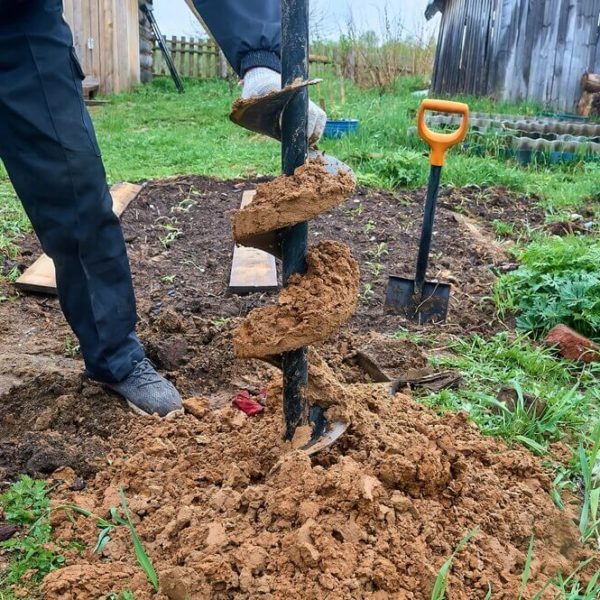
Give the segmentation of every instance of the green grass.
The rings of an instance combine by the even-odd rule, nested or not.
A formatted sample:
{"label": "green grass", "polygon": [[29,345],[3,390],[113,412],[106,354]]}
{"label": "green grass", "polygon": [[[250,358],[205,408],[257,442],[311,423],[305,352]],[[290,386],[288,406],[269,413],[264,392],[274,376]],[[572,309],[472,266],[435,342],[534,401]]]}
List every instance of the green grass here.
{"label": "green grass", "polygon": [[551,327],[561,323],[570,326],[582,334],[592,338],[600,339],[600,238],[593,236],[568,236],[564,237],[541,237],[515,253],[521,268],[500,278],[494,290],[494,298],[501,314],[513,313],[517,315],[517,327],[521,330],[540,336],[546,334]]}
{"label": "green grass", "polygon": [[[588,439],[600,417],[600,388],[598,381],[600,366],[575,367],[572,363],[556,359],[550,350],[535,344],[525,336],[513,338],[508,333],[501,333],[488,340],[476,335],[467,339],[456,339],[444,354],[431,359],[435,366],[458,369],[464,378],[460,387],[423,396],[422,401],[440,411],[466,411],[484,434],[499,436],[508,441],[523,444],[536,453],[545,455],[551,443],[561,440],[576,447],[580,440]],[[499,395],[502,390],[512,401],[503,400]]]}
{"label": "green grass", "polygon": [[[148,85],[110,99],[110,104],[91,109],[109,181],[153,179],[181,174],[193,173],[225,178],[279,173],[280,163],[279,143],[237,128],[227,119],[231,104],[240,95],[237,86],[221,81],[186,81],[186,94],[176,94],[170,80],[163,78]],[[410,93],[423,87],[423,79],[408,77],[399,80],[390,92],[382,94],[375,90],[362,90],[348,83],[346,87],[346,105],[329,107],[343,116],[361,118],[360,133],[340,140],[324,140],[321,148],[349,162],[356,170],[360,182],[380,187],[419,186],[426,183],[428,164],[423,143],[407,138],[407,129],[414,124],[414,114],[421,100]],[[497,158],[470,156],[455,150],[450,153],[444,179],[447,184],[458,186],[473,184],[482,186],[502,185],[517,191],[538,196],[551,216],[579,206],[584,199],[600,195],[600,167],[596,164],[579,163],[569,167],[519,166],[513,161]],[[30,228],[15,198],[5,173],[0,166],[0,258],[14,255],[19,234]],[[473,110],[530,114],[540,109],[532,105],[496,105],[489,99],[460,98],[469,102]],[[316,101],[322,93],[316,85],[310,92]]]}
{"label": "green grass", "polygon": [[45,575],[64,564],[64,558],[59,549],[52,544],[51,535],[52,530],[49,519],[50,505],[47,486],[43,481],[36,481],[24,475],[20,480],[12,485],[7,492],[0,496],[0,507],[7,522],[20,526],[21,530],[11,539],[0,543],[0,550],[9,560],[7,568],[0,572],[0,600],[13,599],[12,586],[16,584],[32,588],[42,580]]}

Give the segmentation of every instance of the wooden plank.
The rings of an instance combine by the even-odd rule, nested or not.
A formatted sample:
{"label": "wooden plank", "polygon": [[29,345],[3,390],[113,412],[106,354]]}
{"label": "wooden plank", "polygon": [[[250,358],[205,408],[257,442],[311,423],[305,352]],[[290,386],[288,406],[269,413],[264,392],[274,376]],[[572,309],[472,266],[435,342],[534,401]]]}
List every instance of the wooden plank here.
{"label": "wooden plank", "polygon": [[[239,294],[274,290],[278,289],[277,271],[275,259],[272,255],[261,250],[236,245],[234,249],[229,286],[229,293]],[[245,190],[242,196],[241,208],[246,206],[254,199],[255,191],[251,190]]]}
{"label": "wooden plank", "polygon": [[[56,286],[55,271],[53,261],[47,255],[43,254],[16,280],[15,284],[20,290],[50,294],[57,294]],[[111,194],[113,201],[113,211],[119,218],[128,206],[137,196],[143,186],[125,182],[113,185],[111,189]]]}

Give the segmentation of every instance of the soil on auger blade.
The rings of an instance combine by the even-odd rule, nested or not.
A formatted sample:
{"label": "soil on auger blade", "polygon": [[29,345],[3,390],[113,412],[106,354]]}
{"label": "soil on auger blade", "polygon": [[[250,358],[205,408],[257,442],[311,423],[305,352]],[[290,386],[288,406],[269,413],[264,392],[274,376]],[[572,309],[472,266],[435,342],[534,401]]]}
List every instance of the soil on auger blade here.
{"label": "soil on auger blade", "polygon": [[347,199],[355,188],[355,183],[351,175],[343,170],[335,175],[329,174],[321,162],[313,161],[299,167],[291,177],[281,176],[267,183],[258,184],[253,202],[243,209],[233,213],[232,220],[234,239],[242,242],[253,236],[277,230],[308,220],[314,219],[317,215],[327,212]]}
{"label": "soil on auger blade", "polygon": [[[391,399],[385,390],[353,385],[337,389],[336,378],[346,385],[368,381],[352,357],[360,346],[380,347],[394,369],[422,368],[426,359],[417,345],[388,337],[401,327],[414,328],[400,317],[382,315],[387,273],[411,275],[421,222],[422,192],[393,193],[359,189],[349,203],[311,222],[312,242],[338,238],[349,246],[361,265],[361,297],[356,313],[336,338],[317,347],[330,368],[312,393],[328,388],[333,395],[324,402],[333,414],[347,415],[351,426],[336,446],[312,459],[293,453],[283,456],[279,372],[261,362],[234,359],[232,331],[251,309],[273,303],[276,294],[226,295],[232,249],[228,212],[238,207],[242,191],[253,183],[189,177],[151,183],[122,217],[137,291],[141,338],[151,357],[186,396],[204,397],[187,404],[194,412],[168,423],[134,417],[119,398],[84,380],[76,346],[54,299],[18,294],[5,282],[0,283],[0,295],[12,300],[0,303],[0,456],[0,481],[24,472],[49,477],[55,502],[80,504],[101,517],[119,503],[117,487],[123,485],[138,533],[159,574],[162,587],[159,598],[283,598],[428,598],[438,570],[468,532],[479,526],[478,533],[457,557],[451,570],[449,598],[484,598],[491,583],[495,598],[516,598],[532,534],[536,543],[528,597],[559,569],[569,574],[584,554],[571,523],[572,511],[558,512],[549,495],[551,483],[539,460],[525,450],[508,449],[502,442],[481,436],[461,415],[437,417],[402,394]],[[516,232],[541,225],[542,215],[524,200],[496,190],[469,190],[443,193],[434,236],[432,273],[462,281],[453,291],[448,323],[437,332],[490,334],[506,326],[494,320],[490,296],[493,272],[512,266],[503,243],[496,241],[490,221],[500,219],[513,224]],[[100,555],[91,552],[98,535],[96,520],[75,515],[75,524],[56,512],[57,535],[86,542],[85,553],[67,552],[67,568],[52,574],[45,583],[46,598],[92,598],[129,588],[141,600],[152,593],[137,563],[127,529],[116,529]],[[260,417],[250,418],[230,407],[232,396],[242,389],[258,397],[269,382],[273,390]],[[29,236],[17,264],[31,265],[40,249]],[[469,220],[457,220],[452,208],[459,209]]]}
{"label": "soil on auger blade", "polygon": [[258,358],[276,355],[327,340],[349,319],[356,309],[359,289],[359,270],[357,262],[353,259],[347,246],[334,241],[324,241],[310,248],[307,258],[308,267],[307,274],[291,276],[288,286],[280,292],[277,304],[253,310],[237,329],[234,335],[234,347],[237,357]]}

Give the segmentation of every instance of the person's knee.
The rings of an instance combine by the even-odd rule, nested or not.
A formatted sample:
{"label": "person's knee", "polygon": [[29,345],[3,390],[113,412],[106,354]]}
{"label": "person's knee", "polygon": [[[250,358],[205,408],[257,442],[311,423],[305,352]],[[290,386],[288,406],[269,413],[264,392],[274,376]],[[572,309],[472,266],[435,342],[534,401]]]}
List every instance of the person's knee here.
{"label": "person's knee", "polygon": [[42,157],[22,157],[18,162],[6,161],[6,166],[15,189],[22,202],[45,252],[53,259],[64,257],[76,258],[82,248],[92,248],[97,244],[100,232],[120,226],[112,210],[112,200],[106,183],[104,170],[101,159],[92,152],[69,152],[59,151],[49,160]]}

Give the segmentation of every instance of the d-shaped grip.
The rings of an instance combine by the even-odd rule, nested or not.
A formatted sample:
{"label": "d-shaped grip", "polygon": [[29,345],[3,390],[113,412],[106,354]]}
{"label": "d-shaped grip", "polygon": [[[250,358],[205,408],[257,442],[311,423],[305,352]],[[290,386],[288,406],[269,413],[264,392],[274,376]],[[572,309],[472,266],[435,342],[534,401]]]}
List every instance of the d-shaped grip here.
{"label": "d-shaped grip", "polygon": [[[443,166],[445,161],[445,155],[447,150],[451,147],[463,141],[467,134],[469,122],[469,108],[467,104],[443,100],[427,99],[421,103],[418,114],[418,131],[421,138],[428,143],[431,149],[430,161],[433,166]],[[459,128],[451,133],[441,133],[432,131],[426,126],[425,115],[426,111],[433,111],[460,114],[463,116]]]}

